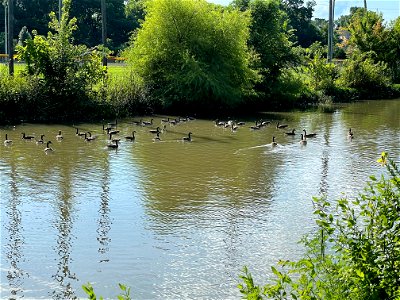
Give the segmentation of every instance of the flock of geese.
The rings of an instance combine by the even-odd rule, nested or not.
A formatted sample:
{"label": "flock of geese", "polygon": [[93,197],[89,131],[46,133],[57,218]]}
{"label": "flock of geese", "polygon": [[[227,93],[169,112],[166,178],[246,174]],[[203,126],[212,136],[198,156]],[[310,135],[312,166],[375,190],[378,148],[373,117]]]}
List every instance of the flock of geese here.
{"label": "flock of geese", "polygon": [[[106,147],[109,149],[117,149],[119,146],[119,141],[122,139],[117,135],[121,132],[117,128],[118,122],[116,119],[114,123],[108,123],[107,125],[103,125],[102,129],[104,133],[106,133],[109,138]],[[190,120],[194,120],[194,118],[188,117],[187,118],[171,119],[170,118],[160,120],[164,124],[162,130],[159,126],[155,129],[149,129],[149,133],[153,134],[154,136],[152,140],[155,142],[161,141],[160,134],[166,131],[166,125],[165,123],[169,123],[171,125],[176,125],[181,122],[185,122]],[[55,151],[50,145],[53,142],[50,140],[44,141],[45,134],[41,134],[39,139],[32,135],[28,135],[27,136],[25,132],[21,132],[21,139],[27,141],[36,141],[37,146],[41,144],[46,145],[43,151],[47,154]],[[89,142],[96,140],[97,136],[92,134],[90,131],[84,132],[79,131],[79,128],[75,128],[75,135],[84,139],[84,141]],[[153,126],[154,118],[149,121],[145,121],[141,120],[132,122],[133,125],[148,127]],[[132,130],[132,135],[125,136],[126,141],[134,142],[136,138],[135,135],[136,131]],[[182,137],[181,141],[186,142],[192,142],[192,132],[189,132],[187,136]],[[9,139],[7,132],[5,135],[4,145],[8,146],[12,145],[13,141],[12,139]],[[64,137],[61,130],[59,130],[57,135],[54,136],[57,141],[62,141]]]}
{"label": "flock of geese", "polygon": [[[166,131],[167,123],[171,126],[177,125],[184,122],[195,120],[191,117],[181,118],[169,118],[160,120],[162,125],[148,131],[148,132],[154,135],[153,142],[161,141],[160,134]],[[117,135],[121,132],[117,129],[118,123],[117,119],[115,122],[106,124],[102,128],[103,132],[107,134],[108,138],[108,143],[106,147],[110,149],[118,149],[120,139]],[[47,154],[52,152],[55,150],[49,145],[53,143],[49,139],[46,143],[44,140],[45,135],[41,133],[40,138],[21,132],[21,140],[36,141],[36,144],[47,144],[43,151]],[[231,132],[236,132],[241,127],[245,126],[245,122],[227,121],[221,121],[219,119],[215,120],[215,127],[230,128]],[[97,137],[89,131],[85,132],[78,131],[80,129],[75,127],[76,131],[75,135],[82,138],[87,142],[94,141]],[[303,128],[299,143],[302,145],[307,145],[307,138],[313,138],[318,135],[315,133],[309,133]],[[271,121],[266,121],[260,120],[255,122],[255,125],[249,126],[250,130],[259,130],[271,124]],[[144,127],[150,127],[154,125],[153,123],[154,119],[147,121],[141,120],[137,121],[132,121],[131,124]],[[192,132],[188,132],[187,136],[182,137],[180,141],[187,142],[192,142]],[[125,136],[126,141],[134,142],[136,137],[135,136],[136,131],[132,130],[132,135]],[[56,141],[62,141],[64,137],[60,129],[55,137]],[[8,134],[5,134],[4,146],[8,146],[12,144],[12,140],[8,138]],[[288,128],[288,125],[277,122],[276,127],[279,130]],[[290,131],[284,132],[285,135],[290,136],[296,136],[295,129],[291,129]],[[276,147],[278,144],[273,135],[271,145],[272,147]],[[353,134],[351,127],[348,132],[348,138],[352,140]]]}

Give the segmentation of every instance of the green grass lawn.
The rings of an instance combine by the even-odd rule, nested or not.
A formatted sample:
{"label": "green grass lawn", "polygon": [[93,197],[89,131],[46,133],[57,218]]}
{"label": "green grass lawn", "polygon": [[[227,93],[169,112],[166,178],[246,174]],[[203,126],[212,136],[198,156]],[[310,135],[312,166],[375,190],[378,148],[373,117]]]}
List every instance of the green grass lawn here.
{"label": "green grass lawn", "polygon": [[108,64],[108,74],[114,77],[122,76],[126,75],[129,71],[129,67],[125,64],[119,64],[121,63],[115,64],[117,63],[115,63]]}

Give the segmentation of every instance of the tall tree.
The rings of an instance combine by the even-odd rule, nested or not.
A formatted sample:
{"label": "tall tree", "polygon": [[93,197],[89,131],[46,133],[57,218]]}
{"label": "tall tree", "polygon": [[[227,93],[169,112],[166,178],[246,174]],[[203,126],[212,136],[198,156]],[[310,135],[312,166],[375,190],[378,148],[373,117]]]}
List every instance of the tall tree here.
{"label": "tall tree", "polygon": [[133,47],[126,52],[135,72],[140,75],[145,84],[153,90],[153,96],[158,97],[166,106],[178,103],[185,105],[201,107],[205,110],[215,109],[221,105],[227,106],[239,103],[245,93],[252,93],[253,83],[258,77],[256,72],[250,68],[249,64],[251,57],[247,47],[249,32],[250,17],[248,13],[243,13],[236,10],[229,11],[208,3],[204,0],[156,0],[147,2],[146,17],[142,27],[132,41]]}
{"label": "tall tree", "polygon": [[356,11],[352,16],[348,28],[351,34],[350,45],[362,54],[371,52],[375,62],[385,62],[388,66],[390,70],[392,79],[397,82],[400,80],[400,63],[399,54],[400,44],[399,40],[400,36],[399,32],[400,22],[398,17],[390,26],[385,25],[382,14],[361,9]]}
{"label": "tall tree", "polygon": [[249,11],[251,15],[250,35],[248,43],[255,51],[260,58],[258,67],[262,76],[262,80],[258,85],[257,89],[265,94],[269,92],[274,83],[278,78],[282,69],[295,60],[294,54],[292,50],[292,43],[290,39],[293,33],[288,27],[288,19],[287,14],[281,9],[280,0],[237,0],[231,3],[232,7],[237,8],[243,11]]}
{"label": "tall tree", "polygon": [[295,41],[301,46],[305,48],[309,47],[313,43],[317,41],[322,41],[322,37],[317,29],[312,22],[312,18],[314,10],[315,2],[311,1],[304,3],[304,0],[282,0],[282,6],[288,15],[290,21],[289,22],[290,26],[295,30],[294,34],[297,39]]}
{"label": "tall tree", "polygon": [[[74,36],[77,43],[86,45],[92,47],[102,43],[102,23],[101,4],[100,0],[74,0],[71,5],[70,15],[77,18],[78,30],[74,32]],[[34,29],[40,34],[45,35],[48,30],[48,24],[50,21],[49,14],[51,11],[58,12],[64,1],[60,0],[16,0],[15,15],[15,28],[19,31],[24,25],[31,33]],[[124,0],[107,0],[106,3],[108,14],[108,20],[107,24],[109,48],[117,50],[128,41],[130,32],[137,27],[134,23],[131,18],[126,17]]]}
{"label": "tall tree", "polygon": [[48,30],[48,25],[50,21],[49,14],[52,10],[53,11],[59,12],[59,2],[52,0],[16,0],[15,13],[15,28],[19,31],[22,27],[26,26],[29,32],[35,30],[40,34],[46,34]]}
{"label": "tall tree", "polygon": [[[81,0],[72,2],[71,11],[71,15],[77,18],[78,29],[74,34],[75,39],[80,43],[84,44],[91,47],[102,43],[102,20],[101,1],[97,0]],[[107,44],[110,49],[114,50],[118,50],[122,45],[128,41],[130,32],[134,29],[134,25],[125,15],[125,9],[124,0],[107,0],[105,4],[107,15]]]}

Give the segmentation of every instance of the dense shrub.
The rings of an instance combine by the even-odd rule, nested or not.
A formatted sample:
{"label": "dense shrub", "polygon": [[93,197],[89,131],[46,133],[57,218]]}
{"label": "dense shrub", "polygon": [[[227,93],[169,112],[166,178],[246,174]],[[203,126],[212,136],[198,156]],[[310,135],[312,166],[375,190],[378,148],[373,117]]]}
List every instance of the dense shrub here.
{"label": "dense shrub", "polygon": [[39,35],[33,30],[33,39],[26,39],[24,43],[17,47],[18,56],[26,63],[25,78],[26,81],[35,81],[38,85],[38,89],[41,93],[40,105],[41,115],[45,118],[51,120],[63,120],[86,117],[92,107],[91,102],[95,99],[96,95],[93,91],[92,87],[101,80],[104,74],[101,64],[101,52],[96,49],[87,49],[86,46],[73,44],[72,32],[76,30],[76,18],[69,19],[69,8],[72,0],[65,0],[63,4],[63,13],[60,21],[58,20],[54,12],[50,13],[51,21],[48,26],[54,31],[48,33],[47,37]]}
{"label": "dense shrub", "polygon": [[386,63],[380,61],[375,63],[373,52],[363,53],[356,51],[344,64],[338,80],[339,85],[357,89],[361,91],[369,91],[386,89],[391,83],[390,75]]}

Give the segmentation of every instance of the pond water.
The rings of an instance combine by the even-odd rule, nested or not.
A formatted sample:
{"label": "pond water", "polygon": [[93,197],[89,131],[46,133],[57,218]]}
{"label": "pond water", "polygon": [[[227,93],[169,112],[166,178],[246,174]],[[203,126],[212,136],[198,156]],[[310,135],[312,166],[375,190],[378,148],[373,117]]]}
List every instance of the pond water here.
{"label": "pond water", "polygon": [[[378,175],[386,171],[375,162],[383,150],[398,162],[400,155],[400,100],[351,103],[331,114],[312,112],[266,113],[262,118],[272,123],[259,130],[250,130],[256,119],[250,119],[234,133],[230,128],[217,127],[213,120],[192,120],[173,126],[167,125],[158,142],[154,142],[150,130],[162,125],[160,117],[144,116],[143,120],[154,118],[152,126],[137,126],[132,123],[133,119],[118,120],[117,128],[121,139],[117,150],[107,148],[108,138],[100,124],[55,125],[25,124],[0,128],[1,137],[14,140],[11,146],[0,145],[1,263],[1,298],[82,298],[86,296],[81,287],[90,281],[97,294],[114,299],[119,291],[118,282],[131,287],[133,299],[239,299],[238,285],[241,268],[247,265],[257,283],[265,284],[271,276],[270,267],[280,259],[295,259],[304,251],[297,243],[301,236],[314,229],[312,197],[326,194],[332,200],[345,195],[351,197],[361,191],[370,175]],[[21,139],[21,132],[52,141],[53,153],[45,154],[43,144]],[[303,129],[318,134],[304,146],[298,144]],[[82,132],[90,132],[98,138],[88,143],[76,134],[75,126]],[[134,142],[124,140],[134,129],[136,138]],[[275,128],[278,121],[289,125],[285,130]],[[284,135],[291,127],[296,129],[296,136]],[[180,141],[192,131],[192,142]],[[60,129],[64,138],[60,142],[55,139]],[[349,127],[354,133],[354,139],[347,138]],[[271,142],[274,135],[278,146],[272,147]]]}

